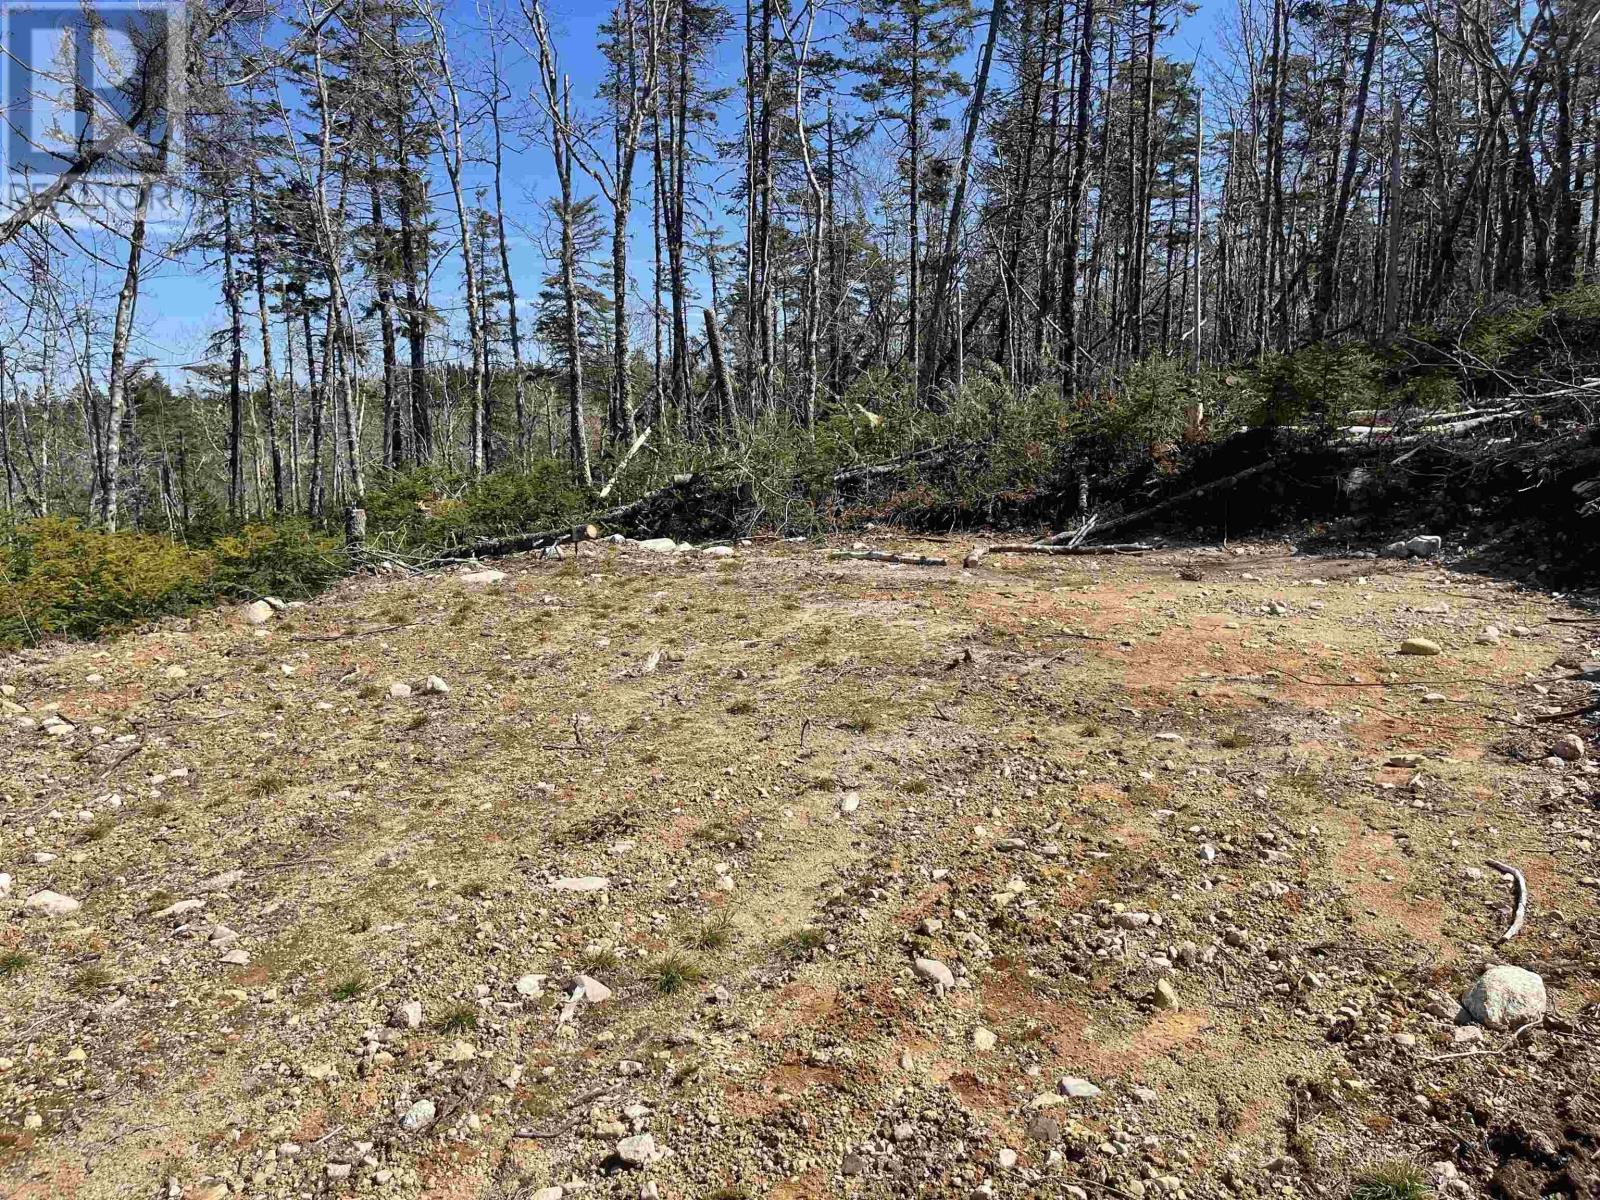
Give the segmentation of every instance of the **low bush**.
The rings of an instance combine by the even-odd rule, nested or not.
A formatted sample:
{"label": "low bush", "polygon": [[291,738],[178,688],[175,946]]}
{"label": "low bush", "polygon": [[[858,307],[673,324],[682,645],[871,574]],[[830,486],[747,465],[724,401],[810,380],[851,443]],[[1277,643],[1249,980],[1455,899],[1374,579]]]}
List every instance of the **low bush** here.
{"label": "low bush", "polygon": [[0,647],[31,645],[58,638],[90,637],[140,621],[180,612],[212,595],[213,564],[209,555],[189,549],[162,536],[132,532],[109,533],[88,529],[70,518],[47,517],[27,521],[0,531]]}

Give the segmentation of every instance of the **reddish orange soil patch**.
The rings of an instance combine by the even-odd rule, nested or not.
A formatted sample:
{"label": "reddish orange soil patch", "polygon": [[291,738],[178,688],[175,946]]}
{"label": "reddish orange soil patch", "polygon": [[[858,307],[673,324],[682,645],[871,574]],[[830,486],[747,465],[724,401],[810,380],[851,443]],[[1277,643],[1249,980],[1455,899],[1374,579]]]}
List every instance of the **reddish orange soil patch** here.
{"label": "reddish orange soil patch", "polygon": [[1391,833],[1367,830],[1357,816],[1346,817],[1347,838],[1335,857],[1334,872],[1352,896],[1357,929],[1383,936],[1401,935],[1428,947],[1443,961],[1451,961],[1459,952],[1443,931],[1443,908],[1439,903],[1410,900],[1404,895],[1411,875],[1410,867]]}
{"label": "reddish orange soil patch", "polygon": [[764,1040],[782,1037],[797,1029],[821,1024],[836,1014],[839,1008],[839,995],[836,988],[820,988],[794,981],[781,989],[768,1009],[771,1019],[758,1029],[758,1036]]}
{"label": "reddish orange soil patch", "polygon": [[766,1116],[814,1088],[838,1088],[843,1077],[838,1068],[786,1063],[777,1066],[762,1076],[761,1080],[750,1088],[732,1087],[726,1089],[729,1109],[737,1117],[759,1118]]}
{"label": "reddish orange soil patch", "polygon": [[795,1179],[782,1181],[775,1185],[769,1193],[770,1200],[810,1200],[827,1195],[829,1191],[827,1174],[821,1167],[811,1169]]}

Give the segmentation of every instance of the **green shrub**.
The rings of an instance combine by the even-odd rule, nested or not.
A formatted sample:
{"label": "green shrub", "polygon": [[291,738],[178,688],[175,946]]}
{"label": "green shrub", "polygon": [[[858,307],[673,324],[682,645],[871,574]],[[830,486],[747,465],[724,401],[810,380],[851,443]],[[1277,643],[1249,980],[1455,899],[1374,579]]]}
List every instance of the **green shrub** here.
{"label": "green shrub", "polygon": [[218,538],[210,547],[215,566],[214,581],[219,588],[236,593],[296,597],[311,595],[346,573],[348,566],[342,539],[315,530],[303,519],[288,519],[271,524],[248,524],[232,535]]}
{"label": "green shrub", "polygon": [[131,532],[109,533],[86,529],[73,519],[47,517],[26,521],[0,533],[0,647],[37,644],[49,639],[91,637],[141,621],[181,612],[210,595],[212,561],[209,555],[186,548],[162,536]]}
{"label": "green shrub", "polygon": [[1344,425],[1351,411],[1381,407],[1387,401],[1383,386],[1383,365],[1371,348],[1359,345],[1332,346],[1321,344],[1269,359],[1260,370],[1261,399],[1247,424],[1256,425],[1290,425],[1310,422],[1325,425]]}

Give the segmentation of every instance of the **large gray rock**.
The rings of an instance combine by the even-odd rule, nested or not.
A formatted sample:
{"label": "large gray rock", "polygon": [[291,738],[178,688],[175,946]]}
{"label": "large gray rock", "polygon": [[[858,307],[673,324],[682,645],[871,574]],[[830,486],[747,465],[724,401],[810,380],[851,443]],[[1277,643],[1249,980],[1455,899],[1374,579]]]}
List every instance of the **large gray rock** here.
{"label": "large gray rock", "polygon": [[1544,982],[1538,974],[1515,966],[1501,965],[1490,968],[1479,978],[1462,998],[1463,1012],[1473,1021],[1494,1029],[1512,1029],[1543,1017],[1547,1006],[1547,996]]}
{"label": "large gray rock", "polygon": [[914,960],[914,968],[917,975],[926,980],[935,984],[938,988],[947,990],[953,988],[955,984],[954,975],[944,963],[933,959],[918,957]]}
{"label": "large gray rock", "polygon": [[49,890],[42,890],[31,895],[24,901],[24,908],[29,911],[52,917],[67,916],[78,911],[81,905],[76,898]]}
{"label": "large gray rock", "polygon": [[677,552],[679,548],[678,544],[673,538],[652,538],[640,540],[637,544],[638,548],[644,550],[656,553],[668,554]]}

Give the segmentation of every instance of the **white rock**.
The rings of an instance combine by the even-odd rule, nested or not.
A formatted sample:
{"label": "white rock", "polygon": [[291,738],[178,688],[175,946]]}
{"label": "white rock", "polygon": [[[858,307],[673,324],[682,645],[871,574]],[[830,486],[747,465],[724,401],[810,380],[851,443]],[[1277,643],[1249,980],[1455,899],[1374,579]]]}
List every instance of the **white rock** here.
{"label": "white rock", "polygon": [[984,1052],[992,1050],[997,1043],[997,1037],[994,1032],[984,1027],[978,1027],[973,1034],[973,1045],[976,1050]]}
{"label": "white rock", "polygon": [[861,797],[859,791],[847,791],[841,798],[839,802],[839,808],[842,813],[853,813],[859,809],[861,802]]}
{"label": "white rock", "polygon": [[266,600],[257,600],[243,606],[241,610],[241,615],[248,624],[259,626],[270,622],[277,612]]}
{"label": "white rock", "polygon": [[632,1166],[645,1166],[657,1157],[658,1151],[652,1134],[646,1132],[622,1139],[617,1143],[616,1154],[624,1162]]}
{"label": "white rock", "polygon": [[451,691],[450,686],[442,679],[435,675],[429,675],[426,679],[422,689],[424,693],[436,695],[448,695]]}
{"label": "white rock", "polygon": [[604,891],[609,887],[608,878],[596,876],[586,876],[584,877],[567,877],[559,879],[550,885],[553,890],[570,892],[585,893]]}
{"label": "white rock", "polygon": [[6,873],[0,873],[0,898],[5,898],[10,894],[12,883],[12,877]]}
{"label": "white rock", "polygon": [[549,1186],[537,1190],[532,1193],[531,1200],[563,1200],[566,1191],[560,1186]]}
{"label": "white rock", "polygon": [[1089,1081],[1079,1077],[1065,1076],[1058,1081],[1058,1091],[1063,1096],[1074,1099],[1091,1099],[1097,1097],[1101,1094],[1101,1089]]}
{"label": "white rock", "polygon": [[590,976],[583,974],[577,974],[573,980],[573,990],[579,992],[582,998],[588,1002],[597,1004],[608,1000],[612,994],[612,990],[599,981]]}
{"label": "white rock", "polygon": [[1432,558],[1438,556],[1442,548],[1442,538],[1435,535],[1419,535],[1408,540],[1405,544],[1411,556],[1423,558]]}
{"label": "white rock", "polygon": [[249,952],[241,949],[234,949],[224,954],[221,958],[221,962],[228,965],[241,966],[249,965],[251,958]]}
{"label": "white rock", "polygon": [[1544,982],[1538,974],[1511,965],[1501,965],[1490,968],[1475,982],[1462,999],[1463,1008],[1472,1020],[1494,1029],[1512,1029],[1543,1017],[1547,1006],[1547,996]]}
{"label": "white rock", "polygon": [[415,1030],[422,1025],[423,1007],[420,1001],[413,1000],[399,1005],[390,1016],[390,1023],[393,1027]]}
{"label": "white rock", "polygon": [[506,579],[506,574],[502,571],[491,569],[462,573],[458,578],[462,583],[473,585],[491,585],[501,582]]}
{"label": "white rock", "polygon": [[199,884],[197,889],[203,892],[210,892],[223,891],[244,879],[245,872],[241,869],[232,869],[211,877]]}
{"label": "white rock", "polygon": [[80,910],[81,904],[76,898],[49,890],[43,890],[30,895],[24,902],[24,909],[50,917],[67,916]]}
{"label": "white rock", "polygon": [[396,681],[391,683],[388,690],[389,697],[398,699],[412,696],[412,690],[410,686],[403,682]]}
{"label": "white rock", "polygon": [[735,552],[731,547],[720,545],[713,545],[705,548],[702,552],[703,554],[714,557],[729,557],[733,556]]}
{"label": "white rock", "polygon": [[518,979],[515,985],[515,989],[519,995],[529,998],[537,998],[543,994],[544,986],[547,976],[540,974],[526,974]]}
{"label": "white rock", "polygon": [[943,989],[952,989],[955,984],[955,978],[950,969],[940,961],[927,958],[917,957],[914,961],[914,970],[917,975]]}
{"label": "white rock", "polygon": [[666,554],[675,553],[678,549],[678,544],[673,538],[651,538],[638,541],[637,548],[655,553]]}
{"label": "white rock", "polygon": [[408,1132],[415,1132],[432,1124],[436,1116],[436,1107],[432,1101],[427,1099],[420,1099],[413,1103],[400,1120],[401,1128]]}

